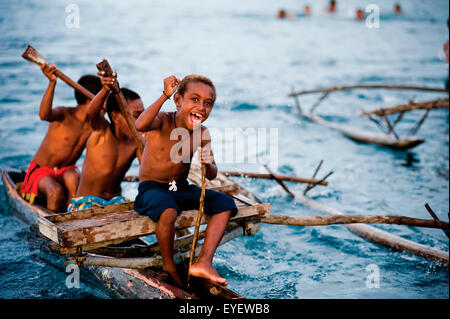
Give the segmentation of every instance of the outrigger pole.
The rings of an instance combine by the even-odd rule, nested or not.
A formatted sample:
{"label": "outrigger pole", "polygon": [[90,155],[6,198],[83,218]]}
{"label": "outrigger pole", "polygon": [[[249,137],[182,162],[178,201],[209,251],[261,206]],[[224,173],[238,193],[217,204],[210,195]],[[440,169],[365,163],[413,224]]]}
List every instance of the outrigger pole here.
{"label": "outrigger pole", "polygon": [[[407,252],[426,258],[438,261],[445,264],[449,265],[449,253],[396,236],[377,228],[367,225],[363,225],[364,223],[393,224],[423,227],[439,228],[443,230],[448,237],[449,230],[449,223],[440,221],[428,205],[425,206],[435,220],[428,220],[399,216],[361,215],[346,215],[333,208],[324,205],[304,195],[296,195],[285,186],[284,188],[289,195],[294,196],[311,209],[321,211],[326,213],[330,216],[312,216],[296,217],[276,215],[270,215],[262,216],[260,221],[264,223],[283,225],[308,226],[318,226],[338,224],[345,224],[353,232],[360,236],[376,243],[390,248],[396,251]],[[314,177],[321,166],[322,160],[314,173]],[[306,187],[304,194],[311,188]]]}

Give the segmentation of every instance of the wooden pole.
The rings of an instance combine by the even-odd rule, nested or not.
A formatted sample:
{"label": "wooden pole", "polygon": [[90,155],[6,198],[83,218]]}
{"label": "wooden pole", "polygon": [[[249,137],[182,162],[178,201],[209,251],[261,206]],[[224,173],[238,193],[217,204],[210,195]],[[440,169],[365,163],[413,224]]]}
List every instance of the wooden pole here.
{"label": "wooden pole", "polygon": [[401,216],[362,215],[353,215],[317,216],[294,216],[272,215],[265,215],[261,217],[261,222],[271,224],[301,226],[321,226],[339,224],[351,224],[355,223],[374,224],[392,224],[422,227],[446,229],[449,225],[449,223],[433,220],[420,219]]}
{"label": "wooden pole", "polygon": [[327,186],[329,182],[325,181],[320,181],[316,179],[310,178],[304,178],[292,176],[288,176],[275,174],[265,174],[248,172],[226,171],[221,171],[224,175],[229,176],[244,177],[253,178],[270,179],[274,179],[276,178],[283,181],[287,181],[300,183],[317,184],[318,184],[322,186]]}
{"label": "wooden pole", "polygon": [[449,91],[444,88],[431,88],[415,86],[390,85],[389,85],[355,85],[351,86],[335,86],[330,88],[324,89],[308,90],[297,92],[293,92],[288,96],[293,97],[301,95],[317,93],[327,93],[335,91],[340,91],[356,89],[381,89],[404,90],[416,90],[432,92],[441,92],[448,93]]}
{"label": "wooden pole", "polygon": [[[61,71],[57,70],[54,74],[73,88],[81,93],[87,98],[91,100],[94,98],[94,94],[76,82],[71,79],[63,73]],[[48,62],[40,55],[38,51],[33,48],[32,46],[28,45],[22,56],[25,59],[40,66]]]}
{"label": "wooden pole", "polygon": [[423,109],[429,110],[430,109],[449,108],[449,98],[440,98],[435,100],[420,102],[410,102],[406,104],[402,104],[392,107],[380,109],[375,110],[361,113],[360,116],[368,116],[373,114],[379,116],[384,116],[393,114],[398,113],[403,113],[409,111]]}
{"label": "wooden pole", "polygon": [[[201,175],[202,173],[201,180],[202,184],[201,185],[201,193],[198,213],[193,238],[192,245],[190,253],[189,265],[189,269],[192,266],[194,258],[198,237],[199,231],[200,221],[204,212],[204,203],[206,187],[206,169],[205,164],[201,163]],[[188,271],[188,275],[187,280],[189,284],[190,277],[190,274]]]}
{"label": "wooden pole", "polygon": [[[129,110],[129,108],[125,99],[119,88],[119,84],[116,80],[117,86],[113,86],[113,91],[114,97],[119,107],[121,113],[124,117],[131,132],[134,140],[140,153],[143,154],[144,146],[144,141],[141,135],[136,129],[135,125],[134,120]],[[96,65],[98,69],[105,72],[105,76],[112,77],[113,72],[109,63],[105,58],[101,62]]]}

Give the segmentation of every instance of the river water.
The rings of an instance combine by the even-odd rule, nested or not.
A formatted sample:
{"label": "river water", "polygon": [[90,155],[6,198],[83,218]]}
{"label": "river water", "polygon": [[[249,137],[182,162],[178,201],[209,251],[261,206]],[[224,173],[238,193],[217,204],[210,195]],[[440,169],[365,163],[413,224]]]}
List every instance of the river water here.
{"label": "river water", "polygon": [[[328,187],[316,187],[308,193],[313,199],[348,214],[402,215],[419,218],[430,218],[423,204],[428,203],[442,220],[448,220],[449,200],[449,109],[432,110],[417,135],[426,142],[408,151],[395,151],[377,146],[355,143],[335,131],[301,119],[289,94],[292,88],[303,90],[353,84],[389,84],[443,87],[448,73],[443,58],[443,45],[448,39],[448,1],[402,1],[403,15],[397,16],[393,13],[394,1],[377,0],[380,15],[379,28],[369,28],[366,23],[353,18],[356,8],[366,8],[370,1],[338,1],[338,11],[331,16],[321,12],[326,2],[310,1],[313,14],[307,18],[300,14],[307,1],[154,1],[145,4],[138,1],[121,2],[76,0],[52,2],[0,0],[0,168],[26,168],[46,132],[47,124],[39,120],[38,107],[47,83],[37,66],[22,59],[21,54],[27,44],[31,44],[50,61],[75,80],[83,74],[96,72],[95,64],[105,56],[119,75],[120,84],[138,92],[147,106],[161,94],[163,77],[173,74],[179,77],[192,73],[207,74],[216,84],[218,96],[213,112],[205,124],[219,134],[228,130],[246,130],[267,141],[272,137],[273,154],[247,145],[243,161],[219,160],[219,169],[264,172],[262,164],[270,154],[269,167],[282,174],[310,177],[320,160],[325,160],[318,178],[333,170]],[[360,238],[343,226],[305,227],[263,225],[255,236],[236,239],[218,248],[214,262],[219,272],[226,277],[232,289],[250,298],[449,298],[448,267],[407,253],[398,253]],[[42,243],[9,208],[2,192],[0,222],[0,298],[114,298],[113,294],[87,272],[81,271],[81,288],[66,288],[67,275],[62,258],[41,247]],[[423,101],[444,95],[411,91],[355,90],[331,94],[315,112],[330,121],[377,132],[378,128],[366,118],[359,117],[360,111],[392,106],[412,100]],[[263,201],[272,203],[272,213],[294,216],[323,215],[292,199],[274,181],[233,178]],[[448,239],[441,230],[398,226],[378,225],[377,227],[407,239],[448,251]],[[74,105],[73,90],[58,81],[53,105]],[[396,130],[403,135],[422,117],[424,111],[414,111],[406,115]],[[234,150],[234,141],[225,135],[213,142],[213,149]],[[123,183],[124,193],[133,199],[137,191],[137,184]],[[275,13],[282,8],[295,14],[292,19],[278,20]],[[293,193],[302,193],[305,185],[287,183]],[[306,96],[300,100],[305,108],[320,96]],[[137,175],[138,167],[136,160],[128,173]],[[175,110],[172,101],[163,107],[167,111]],[[377,272],[379,281],[370,281]],[[81,168],[83,157],[77,162]]]}

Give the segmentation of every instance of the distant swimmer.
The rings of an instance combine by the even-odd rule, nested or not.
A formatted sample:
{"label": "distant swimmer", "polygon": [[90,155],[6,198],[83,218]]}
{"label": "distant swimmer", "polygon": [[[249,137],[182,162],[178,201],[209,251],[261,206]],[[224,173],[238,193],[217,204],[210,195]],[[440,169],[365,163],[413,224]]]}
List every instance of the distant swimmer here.
{"label": "distant swimmer", "polygon": [[396,3],[394,8],[395,12],[397,15],[402,14],[402,9],[399,3]]}
{"label": "distant swimmer", "polygon": [[279,19],[287,18],[286,17],[286,11],[282,9],[281,8],[278,12],[278,15],[277,15]]}
{"label": "distant swimmer", "polygon": [[284,9],[280,9],[278,12],[277,17],[280,19],[289,18],[293,18],[294,16],[294,14],[290,12],[286,12]]}
{"label": "distant swimmer", "polygon": [[359,20],[363,20],[365,17],[364,13],[362,9],[357,9],[356,14],[356,19]]}
{"label": "distant swimmer", "polygon": [[335,0],[331,0],[329,4],[328,12],[333,13],[336,11],[336,7],[337,5]]}
{"label": "distant swimmer", "polygon": [[306,16],[310,16],[311,12],[310,6],[309,5],[305,5],[304,10],[304,15]]}

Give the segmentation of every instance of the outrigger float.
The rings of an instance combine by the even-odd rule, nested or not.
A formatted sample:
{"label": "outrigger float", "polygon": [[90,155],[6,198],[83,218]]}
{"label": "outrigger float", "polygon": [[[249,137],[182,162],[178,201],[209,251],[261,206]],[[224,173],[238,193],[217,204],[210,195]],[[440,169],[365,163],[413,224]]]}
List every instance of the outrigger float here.
{"label": "outrigger float", "polygon": [[[349,138],[357,142],[385,146],[393,149],[404,150],[412,148],[424,142],[424,140],[414,136],[418,131],[432,109],[449,108],[448,90],[439,88],[428,88],[413,86],[387,85],[354,85],[348,86],[333,87],[326,89],[311,90],[295,92],[294,88],[289,96],[294,98],[297,109],[300,116],[313,122],[340,132]],[[366,116],[381,129],[383,133],[376,133],[358,129],[353,127],[328,121],[321,117],[313,113],[322,101],[327,98],[330,93],[337,91],[355,90],[353,89],[378,89],[401,90],[416,90],[428,92],[443,93],[447,93],[447,97],[423,102],[416,102],[410,101],[409,103],[388,108],[376,110],[369,112],[363,112],[360,116]],[[395,127],[401,120],[406,112],[423,109],[425,112],[421,119],[413,126],[406,136],[403,137],[396,133]],[[321,97],[312,105],[308,113],[300,106],[299,96],[316,93],[322,93]],[[397,116],[392,122],[387,116],[397,114]]]}

